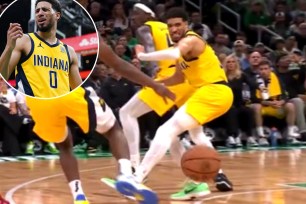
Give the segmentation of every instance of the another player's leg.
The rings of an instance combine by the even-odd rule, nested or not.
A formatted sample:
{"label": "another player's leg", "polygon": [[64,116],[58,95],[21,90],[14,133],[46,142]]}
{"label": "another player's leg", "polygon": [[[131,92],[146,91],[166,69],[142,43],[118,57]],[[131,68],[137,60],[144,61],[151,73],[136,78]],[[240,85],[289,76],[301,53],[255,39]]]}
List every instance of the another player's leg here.
{"label": "another player's leg", "polygon": [[73,147],[72,136],[69,129],[67,127],[68,133],[66,134],[68,134],[67,138],[62,142],[56,144],[59,150],[60,162],[63,171],[69,184],[74,201],[74,204],[87,204],[89,203],[83,191],[82,185],[80,179],[77,160],[76,159],[73,153]]}
{"label": "another player's leg", "polygon": [[[204,145],[214,148],[211,142],[208,137],[207,137],[203,131],[202,125],[198,127],[190,130],[189,129],[189,133],[192,140],[196,145]],[[229,181],[229,180],[225,174],[224,174],[222,169],[220,169],[215,179],[216,188],[220,191],[223,192],[229,191],[233,190],[233,186],[231,181]]]}
{"label": "another player's leg", "polygon": [[130,154],[131,161],[134,168],[138,167],[138,166],[140,162],[140,153],[139,149],[140,141],[140,134],[138,121],[137,119],[141,116],[153,110],[138,98],[138,96],[136,93],[120,110],[120,119],[125,137],[127,138]]}
{"label": "another player's leg", "polygon": [[[205,183],[200,183],[191,181],[193,180],[187,179],[185,183],[183,188],[178,192],[171,195],[170,198],[173,200],[188,200],[194,197],[202,197],[211,193],[210,192],[208,185]],[[176,138],[173,142],[170,148],[170,154],[171,156],[175,161],[180,168],[181,165],[181,159],[186,150],[186,149],[182,143],[180,142],[179,138]]]}
{"label": "another player's leg", "polygon": [[[193,128],[198,126],[198,122],[190,116],[186,114],[184,109],[180,108],[174,115],[173,117],[168,120],[165,124],[158,128],[158,129],[149,149],[140,165],[137,169],[135,173],[135,179],[137,183],[142,183],[143,179],[147,176],[152,169],[162,158],[165,154],[167,150],[171,147],[172,142],[176,139],[178,135],[185,131],[185,130]],[[118,181],[117,184],[119,187],[123,188],[122,192],[132,190],[136,189],[132,184],[125,181]],[[146,196],[144,193],[142,196]]]}

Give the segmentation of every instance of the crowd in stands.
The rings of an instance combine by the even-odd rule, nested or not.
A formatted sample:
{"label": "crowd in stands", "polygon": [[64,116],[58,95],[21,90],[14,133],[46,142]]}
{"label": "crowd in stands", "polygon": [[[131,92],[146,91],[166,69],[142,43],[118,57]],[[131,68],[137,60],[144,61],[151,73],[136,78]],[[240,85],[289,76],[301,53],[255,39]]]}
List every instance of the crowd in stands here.
{"label": "crowd in stands", "polygon": [[[224,132],[223,139],[228,147],[241,147],[243,138],[249,146],[269,146],[269,130],[263,127],[276,127],[288,143],[296,144],[306,139],[305,105],[306,99],[306,83],[305,79],[306,67],[306,0],[225,0],[217,1],[209,0],[204,2],[202,16],[199,11],[187,6],[190,17],[190,28],[203,37],[214,50],[220,61],[225,71],[234,94],[234,102],[231,109],[224,115],[205,126],[215,130],[220,129]],[[135,57],[134,46],[138,43],[134,33],[132,13],[132,6],[139,0],[79,0],[92,17],[103,40],[112,47],[115,53],[123,59],[133,64],[148,75],[152,74],[147,68],[146,63],[141,62]],[[98,60],[92,75],[86,82],[84,86],[92,86],[112,109],[117,117],[119,109],[142,87],[123,78]],[[147,114],[139,118],[142,138],[142,147],[146,147],[160,125],[175,112],[174,108],[161,118],[153,112]],[[229,8],[241,15],[241,29],[236,34],[217,22],[217,5],[219,1]],[[94,152],[101,144],[103,149],[107,148],[106,142],[96,138],[95,134],[87,135],[85,141],[82,133],[71,120],[69,123],[75,134],[76,151],[85,146],[88,152]],[[164,21],[164,15],[170,7],[182,5],[182,1],[168,0],[144,0],[140,2],[153,6],[157,20]],[[7,114],[16,115],[21,118],[20,127],[33,125],[28,111],[22,112],[22,108],[18,113],[4,103],[1,98],[0,105],[6,108]],[[237,23],[228,12],[223,12],[222,17],[227,24],[234,27]],[[18,132],[12,133],[20,141],[25,141],[24,130],[21,137]],[[15,99],[11,99],[19,107],[23,107],[16,100],[18,93],[12,91]],[[6,92],[1,89],[1,96]],[[12,119],[16,124],[19,119]],[[6,120],[1,117],[0,122]],[[27,138],[36,137],[31,135]],[[17,131],[16,126],[13,131]],[[8,130],[4,129],[2,133]]]}

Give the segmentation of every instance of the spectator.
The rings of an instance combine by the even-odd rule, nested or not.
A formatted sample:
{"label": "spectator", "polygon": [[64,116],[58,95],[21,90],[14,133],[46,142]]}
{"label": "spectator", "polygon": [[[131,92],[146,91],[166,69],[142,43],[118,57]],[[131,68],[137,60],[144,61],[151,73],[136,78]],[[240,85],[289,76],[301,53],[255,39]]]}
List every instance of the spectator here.
{"label": "spectator", "polygon": [[247,56],[246,50],[246,46],[244,42],[245,41],[240,40],[236,40],[234,43],[234,47],[233,51],[234,51],[232,55],[238,58],[241,69],[244,70],[250,66],[249,63]]}
{"label": "spectator", "polygon": [[218,34],[215,38],[215,42],[212,47],[213,47],[214,50],[217,55],[221,54],[222,53],[226,54],[227,55],[231,54],[232,52],[232,50],[231,49],[227,47],[227,45],[229,41],[228,35],[224,34]]}
{"label": "spectator", "polygon": [[288,53],[292,53],[297,50],[297,42],[295,36],[291,36],[293,35],[289,36],[288,36],[285,41],[285,46],[284,50]]}
{"label": "spectator", "polygon": [[305,88],[303,87],[305,80],[305,70],[301,69],[298,65],[298,64],[292,61],[292,56],[284,54],[285,55],[280,56],[276,61],[276,68],[277,74],[282,83],[283,83],[290,102],[294,104],[296,112],[296,120],[298,128],[300,131],[300,133],[306,134],[306,125],[304,112],[305,106],[303,101],[300,97],[299,99],[299,94],[305,94]]}
{"label": "spectator", "polygon": [[132,59],[130,58],[129,57],[125,55],[126,51],[126,47],[125,46],[121,44],[117,44],[115,47],[115,51],[118,56],[127,61],[129,61]]}
{"label": "spectator", "polygon": [[137,38],[134,37],[132,32],[131,28],[128,28],[124,30],[123,33],[123,34],[126,38],[127,42],[127,46],[128,46],[130,50],[133,50],[134,46],[138,44]]}
{"label": "spectator", "polygon": [[294,18],[298,15],[300,14],[304,14],[306,17],[306,1],[304,0],[297,0],[296,3],[296,9],[291,12],[292,17]]}
{"label": "spectator", "polygon": [[255,51],[250,54],[248,59],[250,64],[250,65],[251,66],[244,70],[244,71],[251,80],[255,83],[257,78],[258,73],[258,69],[259,63],[260,63],[262,59],[262,55],[258,52]]}
{"label": "spectator", "polygon": [[9,156],[16,156],[21,154],[20,143],[19,145],[18,137],[22,124],[22,119],[18,115],[17,108],[16,99],[13,93],[10,89],[9,90],[5,81],[4,81],[2,77],[0,77],[0,129],[1,133],[0,135],[3,141],[2,147],[2,151],[4,155]]}
{"label": "spectator", "polygon": [[[279,119],[286,118],[288,129],[288,138],[295,138],[299,136],[299,135],[296,131],[295,123],[296,119],[296,114],[294,104],[288,101],[283,88],[280,81],[276,75],[271,69],[270,62],[266,61],[261,61],[258,67],[259,76],[264,80],[265,90],[262,89],[261,91],[257,90],[256,93],[257,100],[261,103],[256,105],[255,111],[256,125],[257,132],[259,137],[259,144],[268,144],[266,137],[263,130],[263,116],[271,116]],[[261,94],[263,91],[267,92],[267,99]]]}
{"label": "spectator", "polygon": [[117,29],[116,33],[120,35],[123,30],[129,27],[129,21],[124,11],[123,6],[122,4],[118,3],[117,3],[113,6],[112,13],[112,17],[114,20],[114,27],[116,31]]}
{"label": "spectator", "polygon": [[274,20],[270,26],[268,26],[268,30],[269,29],[273,31],[279,35],[283,37],[287,36],[289,33],[288,29],[290,21],[287,18],[286,20],[286,16],[284,12],[276,12],[274,16]]}
{"label": "spectator", "polygon": [[290,27],[289,29],[290,33],[291,34],[298,33],[299,31],[299,25],[304,22],[306,22],[306,15],[302,13],[300,14],[298,14],[294,19],[293,23]]}
{"label": "spectator", "polygon": [[199,23],[201,25],[202,25],[201,29],[202,29],[201,33],[200,37],[201,36],[206,40],[207,40],[212,37],[213,37],[212,33],[210,29],[207,25],[202,23],[202,20],[199,12],[197,11],[195,11],[191,13],[191,21],[189,25],[190,29],[195,30],[193,27],[196,25],[197,30],[200,29]]}
{"label": "spectator", "polygon": [[303,49],[306,44],[306,22],[302,23],[301,23],[298,28],[298,32],[296,33],[295,34],[295,35],[297,42],[298,49],[303,50]]}
{"label": "spectator", "polygon": [[240,138],[238,136],[238,129],[243,130],[246,134],[248,138],[248,145],[252,146],[256,146],[258,145],[255,139],[252,135],[252,129],[254,128],[255,124],[254,118],[254,114],[252,109],[247,106],[251,104],[252,99],[255,95],[256,83],[254,83],[249,79],[247,75],[242,72],[240,68],[238,58],[230,54],[224,61],[223,66],[225,70],[229,82],[229,86],[232,88],[234,96],[234,101],[230,111],[227,114],[227,118],[230,122],[231,128],[235,130],[233,136],[229,136],[227,142],[231,146],[240,146],[241,144]]}
{"label": "spectator", "polygon": [[155,7],[154,12],[155,10],[156,20],[163,22],[165,21],[164,17],[165,15],[166,9],[164,4],[157,4]]}
{"label": "spectator", "polygon": [[109,70],[110,77],[107,78],[103,84],[100,94],[99,94],[105,101],[114,112],[114,113],[118,119],[118,112],[121,107],[135,94],[135,88],[133,84],[127,80],[123,78],[117,73],[112,69]]}
{"label": "spectator", "polygon": [[124,36],[119,36],[118,41],[117,39],[117,44],[120,44],[124,46],[126,51],[125,51],[124,55],[130,59],[134,56],[132,56],[132,51],[128,45],[128,43],[127,38],[123,35]]}

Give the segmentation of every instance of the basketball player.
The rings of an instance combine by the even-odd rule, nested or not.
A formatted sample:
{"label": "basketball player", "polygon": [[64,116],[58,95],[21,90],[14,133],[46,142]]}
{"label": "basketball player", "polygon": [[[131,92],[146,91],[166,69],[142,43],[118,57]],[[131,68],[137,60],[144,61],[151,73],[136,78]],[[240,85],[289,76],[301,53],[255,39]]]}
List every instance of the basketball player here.
{"label": "basketball player", "polygon": [[[131,164],[129,160],[129,154],[127,142],[120,127],[111,110],[96,94],[92,88],[85,89],[80,87],[67,95],[55,99],[43,100],[35,98],[27,97],[27,103],[30,109],[32,117],[35,122],[34,130],[43,140],[56,143],[60,153],[60,163],[67,179],[72,193],[75,204],[87,204],[88,202],[83,191],[81,183],[76,159],[73,154],[71,137],[70,132],[66,124],[66,118],[68,117],[75,121],[82,129],[86,133],[94,130],[106,136],[109,141],[113,154],[118,161],[120,178],[128,179],[132,177]],[[160,96],[174,100],[175,96],[167,88],[148,77],[135,68],[130,64],[121,59],[116,55],[112,51],[106,44],[101,41],[99,57],[106,64],[114,69],[123,76],[136,83],[153,88]]]}
{"label": "basketball player", "polygon": [[[154,111],[161,116],[168,111],[171,107],[175,105],[178,107],[182,106],[192,94],[196,90],[186,81],[177,85],[168,87],[172,92],[176,93],[176,102],[168,101],[167,103],[150,88],[144,88],[127,102],[120,110],[120,117],[123,130],[128,142],[129,146],[131,161],[134,168],[138,167],[140,160],[139,144],[140,140],[140,135],[139,126],[137,118],[151,111]],[[152,52],[156,50],[162,50],[172,46],[173,44],[170,37],[167,24],[154,20],[155,14],[150,8],[143,4],[137,2],[134,6],[133,17],[134,25],[137,29],[136,34],[139,41],[145,48],[146,52]],[[157,69],[160,69],[156,74],[156,80],[167,78],[174,74],[175,69],[172,65],[176,62],[173,60],[162,60],[157,63],[152,62],[148,65],[152,72]],[[216,179],[216,186],[219,191],[227,191],[232,190],[232,184],[222,172],[221,169]],[[179,138],[176,139],[170,149],[170,153],[179,164],[180,162],[180,151],[183,151],[183,147],[179,142]],[[202,137],[208,146],[213,147],[210,141],[203,132],[202,126],[198,126],[198,127],[188,131],[192,137]],[[103,180],[106,181],[112,182],[111,180]]]}
{"label": "basketball player", "polygon": [[16,23],[11,23],[7,33],[7,43],[5,49],[0,58],[0,72],[7,81],[14,69],[16,70],[16,84],[18,90],[30,96],[45,98],[60,96],[67,93],[72,89],[76,88],[80,84],[82,80],[79,73],[78,61],[77,56],[73,48],[64,44],[56,38],[57,24],[61,16],[61,6],[58,0],[37,0],[35,4],[35,20],[37,25],[38,31],[34,33],[23,34],[20,24]]}
{"label": "basketball player", "polygon": [[[180,107],[173,117],[160,127],[158,129],[149,149],[140,165],[137,169],[135,175],[136,182],[142,182],[155,165],[159,162],[171,145],[177,138],[178,135],[187,130],[190,130],[206,123],[224,114],[232,106],[233,96],[231,89],[227,84],[227,79],[224,71],[221,67],[220,63],[212,48],[197,34],[188,30],[188,16],[182,8],[172,8],[167,13],[167,22],[172,41],[177,44],[172,48],[156,52],[144,53],[143,47],[138,46],[137,51],[137,55],[140,60],[147,61],[170,60],[176,60],[176,71],[173,76],[161,81],[169,86],[184,82],[187,79],[190,84],[196,89],[191,96],[182,107]],[[188,182],[185,186],[182,191],[172,195],[171,198],[183,200],[206,195],[210,192],[207,184],[200,184],[193,182]],[[137,191],[137,187],[132,183],[122,181],[117,181],[116,186],[119,191],[124,194],[129,195],[133,194],[133,191]],[[206,144],[204,137],[196,135],[190,135],[195,144]],[[144,193],[142,196],[147,197]]]}

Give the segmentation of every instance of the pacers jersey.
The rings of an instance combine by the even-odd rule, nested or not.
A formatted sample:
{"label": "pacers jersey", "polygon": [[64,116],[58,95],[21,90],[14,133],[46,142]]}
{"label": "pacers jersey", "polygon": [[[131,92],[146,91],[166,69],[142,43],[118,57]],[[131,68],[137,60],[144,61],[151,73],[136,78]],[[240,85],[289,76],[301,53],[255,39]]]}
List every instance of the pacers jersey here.
{"label": "pacers jersey", "polygon": [[[167,24],[157,21],[149,21],[144,24],[151,28],[151,31],[156,51],[167,49],[173,45],[170,37]],[[158,62],[159,69],[160,69],[158,73],[157,74],[157,78],[162,78],[171,76],[174,72],[175,70],[172,68],[168,68],[173,64],[173,60],[163,60]]]}
{"label": "pacers jersey", "polygon": [[[215,54],[212,48],[206,43],[205,48],[203,52],[197,57],[193,59],[189,60],[185,60],[182,56],[179,59],[179,63],[181,67],[182,68],[186,78],[192,86],[196,87],[200,87],[207,84],[210,84],[218,82],[225,81],[227,82],[227,78],[225,73],[221,66],[219,60]],[[196,36],[202,39],[201,37],[192,31],[187,31],[185,35],[185,37],[186,37],[191,35]]]}
{"label": "pacers jersey", "polygon": [[70,62],[70,58],[67,45],[64,44],[58,40],[56,44],[51,45],[40,37],[37,33],[29,33],[28,35],[30,38],[31,44],[31,48],[30,53],[26,56],[22,56],[17,66],[16,73],[16,79],[17,89],[22,92],[28,95],[37,97],[46,98],[54,97],[62,95],[67,93],[70,91],[69,80]]}

